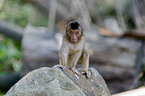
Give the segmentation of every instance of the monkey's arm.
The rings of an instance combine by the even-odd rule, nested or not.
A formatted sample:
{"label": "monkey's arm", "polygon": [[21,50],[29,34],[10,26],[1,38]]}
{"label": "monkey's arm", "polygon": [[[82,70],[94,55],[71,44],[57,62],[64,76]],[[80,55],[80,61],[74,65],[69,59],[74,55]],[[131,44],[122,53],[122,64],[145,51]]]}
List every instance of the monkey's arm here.
{"label": "monkey's arm", "polygon": [[59,53],[59,62],[61,66],[59,66],[63,68],[61,69],[65,69],[65,68],[67,64],[67,60],[68,56],[66,52],[64,50],[62,54],[62,52]]}
{"label": "monkey's arm", "polygon": [[81,74],[87,76],[85,77],[90,78],[91,74],[88,70],[89,66],[89,53],[84,47],[82,54],[82,59],[83,57],[82,61],[81,70]]}
{"label": "monkey's arm", "polygon": [[74,57],[70,59],[72,59],[71,66],[71,68],[73,72],[80,76],[81,74],[76,70],[76,66],[78,61],[79,60],[81,55],[82,55],[82,51],[81,50],[77,52],[72,56]]}
{"label": "monkey's arm", "polygon": [[59,60],[60,66],[58,67],[62,67],[60,68],[65,69],[66,65],[67,67],[68,54],[69,50],[68,52],[68,47],[66,45],[65,38],[63,38],[62,46],[61,47],[59,53]]}
{"label": "monkey's arm", "polygon": [[81,72],[88,71],[89,65],[89,53],[84,47],[82,53],[82,59],[83,57],[82,61]]}

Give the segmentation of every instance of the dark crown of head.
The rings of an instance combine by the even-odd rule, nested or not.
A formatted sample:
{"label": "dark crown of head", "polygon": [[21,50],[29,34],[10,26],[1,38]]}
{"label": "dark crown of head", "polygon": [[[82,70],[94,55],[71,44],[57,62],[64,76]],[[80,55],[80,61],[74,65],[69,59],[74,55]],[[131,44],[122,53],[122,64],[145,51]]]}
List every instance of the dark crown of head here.
{"label": "dark crown of head", "polygon": [[71,29],[78,29],[80,25],[77,21],[72,21],[70,25]]}

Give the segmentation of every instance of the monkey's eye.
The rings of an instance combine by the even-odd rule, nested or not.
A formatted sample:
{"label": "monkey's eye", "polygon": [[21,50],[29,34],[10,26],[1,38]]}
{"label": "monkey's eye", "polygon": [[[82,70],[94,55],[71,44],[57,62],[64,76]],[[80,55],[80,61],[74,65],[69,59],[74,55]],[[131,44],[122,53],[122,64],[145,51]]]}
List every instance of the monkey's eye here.
{"label": "monkey's eye", "polygon": [[76,35],[80,34],[78,33],[80,32],[76,32]]}
{"label": "monkey's eye", "polygon": [[71,32],[70,30],[70,34],[73,34],[72,30]]}

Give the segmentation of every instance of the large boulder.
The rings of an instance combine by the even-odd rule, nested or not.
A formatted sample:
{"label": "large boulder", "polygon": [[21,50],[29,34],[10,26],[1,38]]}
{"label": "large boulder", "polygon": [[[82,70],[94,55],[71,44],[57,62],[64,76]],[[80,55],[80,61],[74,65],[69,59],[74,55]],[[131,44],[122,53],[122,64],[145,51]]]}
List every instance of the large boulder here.
{"label": "large boulder", "polygon": [[34,70],[35,71],[30,72],[26,75],[19,81],[7,92],[5,96],[111,96],[110,92],[109,91],[105,82],[101,76],[97,71],[96,69],[92,68],[88,69],[91,73],[92,74],[90,79],[87,79],[83,76],[79,77],[69,70],[63,70],[58,67],[48,68],[50,67],[42,67],[42,68]]}

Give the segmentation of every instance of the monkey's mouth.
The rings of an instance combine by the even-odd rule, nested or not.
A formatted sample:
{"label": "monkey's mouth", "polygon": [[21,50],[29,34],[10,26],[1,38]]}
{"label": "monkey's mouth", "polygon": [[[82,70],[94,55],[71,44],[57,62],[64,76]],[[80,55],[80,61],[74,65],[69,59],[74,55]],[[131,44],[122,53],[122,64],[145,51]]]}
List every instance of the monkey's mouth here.
{"label": "monkey's mouth", "polygon": [[77,39],[72,39],[72,41],[71,39],[72,43],[77,43]]}

